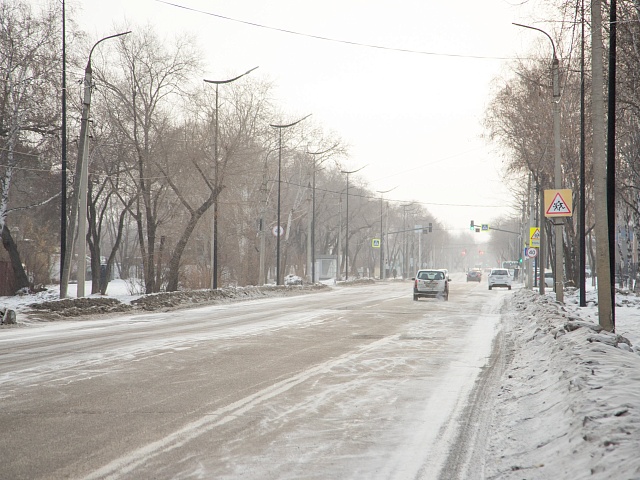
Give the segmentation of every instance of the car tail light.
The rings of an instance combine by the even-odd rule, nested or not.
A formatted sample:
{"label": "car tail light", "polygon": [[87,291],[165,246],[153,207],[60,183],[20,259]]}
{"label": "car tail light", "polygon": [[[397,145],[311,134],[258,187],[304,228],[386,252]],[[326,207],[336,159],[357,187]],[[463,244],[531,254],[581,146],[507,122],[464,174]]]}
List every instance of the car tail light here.
{"label": "car tail light", "polygon": [[418,279],[416,278],[415,280],[414,287],[417,288],[418,286]]}

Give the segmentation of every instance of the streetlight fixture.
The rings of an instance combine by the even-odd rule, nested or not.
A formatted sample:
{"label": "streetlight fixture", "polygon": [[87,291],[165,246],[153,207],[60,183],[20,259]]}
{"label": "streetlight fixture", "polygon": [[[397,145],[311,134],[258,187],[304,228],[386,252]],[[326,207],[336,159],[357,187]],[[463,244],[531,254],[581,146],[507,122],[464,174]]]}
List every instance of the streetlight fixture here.
{"label": "streetlight fixture", "polygon": [[376,191],[381,194],[380,201],[380,263],[380,280],[384,280],[386,276],[384,266],[384,245],[385,247],[384,237],[383,212],[383,195],[394,190],[397,186],[390,189],[382,191]]}
{"label": "streetlight fixture", "polygon": [[79,150],[80,154],[80,163],[78,167],[80,171],[80,182],[78,198],[78,227],[79,245],[78,258],[79,262],[77,270],[77,297],[85,297],[86,253],[87,220],[88,188],[88,156],[89,130],[88,125],[90,112],[92,81],[92,76],[91,57],[94,50],[100,43],[106,40],[122,36],[131,33],[131,30],[102,38],[94,44],[90,51],[87,65],[85,69],[83,106],[81,119],[80,144]]}
{"label": "streetlight fixture", "polygon": [[279,145],[278,168],[278,182],[277,205],[277,218],[276,235],[277,239],[276,254],[276,285],[280,285],[280,239],[283,232],[281,226],[281,171],[282,149],[282,130],[294,126],[298,124],[310,116],[312,115],[310,114],[292,123],[286,124],[270,124],[271,127],[279,129]]}
{"label": "streetlight fixture", "polygon": [[[553,55],[551,68],[552,72],[553,92],[553,120],[554,152],[555,161],[554,168],[554,183],[555,189],[560,189],[562,185],[561,156],[560,123],[560,99],[559,76],[559,61],[557,57],[555,45],[550,35],[545,31],[538,28],[516,23],[512,24],[524,28],[535,30],[542,33],[548,38],[551,43],[553,51]],[[562,220],[554,219],[555,243],[555,283],[556,301],[561,303],[564,301],[563,288],[563,234],[562,230],[563,224]],[[541,265],[540,270],[541,283],[544,283],[544,265]],[[543,220],[541,217],[541,224]]]}
{"label": "streetlight fixture", "polygon": [[345,249],[345,281],[348,281],[348,275],[349,271],[348,267],[349,253],[349,175],[357,172],[368,166],[366,165],[355,170],[347,171],[343,170],[340,172],[347,175],[346,190],[346,216]]}
{"label": "streetlight fixture", "polygon": [[[219,85],[231,83],[259,68],[257,66],[242,74],[230,79],[224,80],[213,80],[203,79],[205,83],[215,84],[215,105],[214,138],[214,156],[213,160],[214,166],[214,188],[217,188],[218,176],[218,137],[219,125],[218,121],[219,103]],[[217,239],[218,231],[217,225],[218,215],[218,204],[217,197],[220,192],[216,192],[213,207],[213,216],[211,242],[211,250],[210,255],[212,260],[211,283],[211,290],[217,289],[218,253],[218,243]]]}

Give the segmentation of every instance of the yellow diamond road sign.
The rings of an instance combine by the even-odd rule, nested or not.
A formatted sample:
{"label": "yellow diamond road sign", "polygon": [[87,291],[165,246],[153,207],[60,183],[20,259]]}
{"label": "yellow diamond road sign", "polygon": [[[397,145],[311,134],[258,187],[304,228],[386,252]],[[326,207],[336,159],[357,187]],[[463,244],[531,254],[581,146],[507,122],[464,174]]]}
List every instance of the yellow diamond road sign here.
{"label": "yellow diamond road sign", "polygon": [[530,227],[530,241],[529,245],[532,247],[539,248],[540,246],[540,231],[539,227]]}

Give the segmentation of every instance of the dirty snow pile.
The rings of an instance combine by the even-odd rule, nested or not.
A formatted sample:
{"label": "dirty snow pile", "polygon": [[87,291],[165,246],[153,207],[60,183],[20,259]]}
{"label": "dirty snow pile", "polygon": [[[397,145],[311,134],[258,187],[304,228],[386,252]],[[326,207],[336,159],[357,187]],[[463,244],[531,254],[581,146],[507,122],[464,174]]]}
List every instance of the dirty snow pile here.
{"label": "dirty snow pile", "polygon": [[637,296],[617,292],[616,334],[601,331],[597,323],[596,291],[588,292],[588,306],[580,309],[576,291],[568,291],[563,305],[556,303],[553,291],[543,296],[523,289],[515,293],[504,311],[508,343],[514,347],[514,355],[505,372],[500,392],[493,407],[495,414],[488,446],[489,458],[485,466],[485,478],[496,479],[640,479],[640,300]]}
{"label": "dirty snow pile", "polygon": [[[79,317],[88,317],[134,311],[169,311],[174,309],[211,304],[228,303],[256,298],[289,296],[324,290],[328,287],[324,284],[285,286],[268,285],[262,286],[234,287],[221,288],[213,291],[209,289],[195,290],[185,290],[144,295],[135,293],[135,289],[129,283],[122,280],[113,280],[109,284],[107,295],[102,296],[98,294],[76,298],[76,284],[69,284],[68,299],[59,299],[59,287],[52,286],[34,295],[19,295],[12,297],[0,297],[0,310],[5,307],[20,312],[18,322],[23,324],[33,321],[48,321]],[[90,291],[90,282],[85,290]]]}

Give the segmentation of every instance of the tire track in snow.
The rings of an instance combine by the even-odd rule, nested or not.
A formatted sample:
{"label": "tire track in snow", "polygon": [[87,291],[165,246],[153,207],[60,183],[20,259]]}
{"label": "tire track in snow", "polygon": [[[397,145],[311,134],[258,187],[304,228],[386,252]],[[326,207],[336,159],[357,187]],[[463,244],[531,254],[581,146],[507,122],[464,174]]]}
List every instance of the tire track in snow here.
{"label": "tire track in snow", "polygon": [[316,375],[327,373],[341,364],[351,361],[368,352],[398,339],[398,335],[392,335],[360,347],[357,352],[346,354],[331,361],[313,367],[235,402],[207,414],[167,436],[140,448],[125,456],[119,458],[86,476],[86,480],[99,479],[113,479],[122,477],[130,473],[152,458],[178,448],[218,427],[231,421],[262,403],[275,397],[306,381]]}

